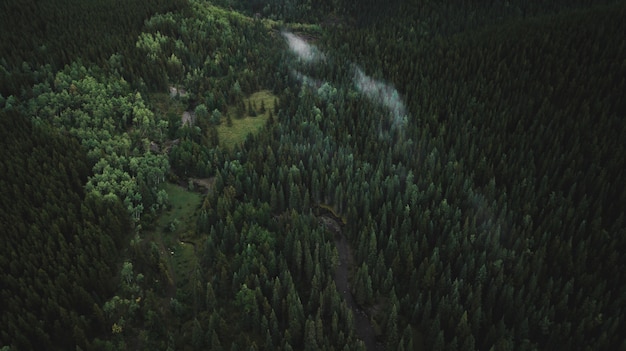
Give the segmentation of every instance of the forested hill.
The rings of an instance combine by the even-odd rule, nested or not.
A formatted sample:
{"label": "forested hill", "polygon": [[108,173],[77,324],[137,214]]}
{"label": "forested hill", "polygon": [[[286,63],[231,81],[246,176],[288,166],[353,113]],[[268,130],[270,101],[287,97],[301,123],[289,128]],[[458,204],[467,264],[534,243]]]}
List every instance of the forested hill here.
{"label": "forested hill", "polygon": [[[626,200],[624,185],[624,104],[626,44],[623,37],[625,8],[623,4],[518,20],[447,36],[414,31],[412,18],[421,16],[406,6],[406,17],[387,18],[352,31],[330,33],[330,47],[342,48],[337,56],[346,57],[394,83],[403,94],[411,117],[405,135],[411,136],[413,144],[399,140],[381,141],[368,137],[373,144],[363,156],[373,163],[383,156],[372,151],[389,149],[398,167],[389,173],[389,181],[403,184],[403,172],[414,171],[415,189],[408,184],[387,189],[387,200],[371,203],[369,209],[385,208],[368,223],[378,230],[377,248],[415,246],[412,254],[398,256],[396,291],[401,298],[401,311],[414,310],[407,322],[425,328],[428,344],[445,349],[488,349],[493,345],[503,349],[616,349],[625,346],[616,332],[624,322],[622,293],[625,278],[618,267],[624,266],[624,211]],[[353,114],[355,135],[376,135],[361,114]],[[406,237],[386,236],[400,229],[394,223],[410,228]],[[369,231],[356,227],[357,244]],[[404,216],[398,214],[410,198],[414,199]],[[347,193],[359,195],[364,188],[353,188]],[[591,305],[597,311],[584,317]]]}
{"label": "forested hill", "polygon": [[[622,2],[513,0],[454,4],[444,1],[308,1],[147,1],[145,11],[135,2],[83,2],[72,10],[34,2],[5,2],[0,58],[0,103],[2,128],[1,299],[7,302],[0,325],[1,351],[34,349],[137,350],[502,350],[625,350],[626,307],[626,190],[624,186],[626,117],[626,4]],[[73,11],[86,13],[83,35],[48,17],[78,20]],[[19,15],[38,16],[32,28],[18,22]],[[89,39],[100,30],[103,46]]]}
{"label": "forested hill", "polygon": [[36,82],[40,82],[42,78],[32,75],[32,71],[43,65],[49,65],[54,71],[62,69],[66,65],[79,60],[88,65],[93,64],[105,66],[112,55],[120,54],[125,66],[129,68],[138,57],[133,52],[136,39],[144,25],[144,21],[154,14],[185,9],[188,3],[184,0],[165,0],[127,1],[114,0],[98,1],[66,0],[43,1],[33,0],[5,0],[0,5],[0,21],[2,30],[0,36],[0,92],[4,96],[19,94],[21,90]]}
{"label": "forested hill", "polygon": [[0,180],[0,230],[2,234],[1,275],[0,297],[3,301],[0,344],[12,346],[14,350],[44,349],[70,349],[89,346],[93,337],[106,329],[99,304],[114,291],[118,254],[130,225],[127,214],[121,204],[108,203],[94,197],[86,197],[83,187],[89,172],[85,154],[75,139],[41,126],[34,126],[22,115],[3,112],[0,116],[0,162],[2,173]]}

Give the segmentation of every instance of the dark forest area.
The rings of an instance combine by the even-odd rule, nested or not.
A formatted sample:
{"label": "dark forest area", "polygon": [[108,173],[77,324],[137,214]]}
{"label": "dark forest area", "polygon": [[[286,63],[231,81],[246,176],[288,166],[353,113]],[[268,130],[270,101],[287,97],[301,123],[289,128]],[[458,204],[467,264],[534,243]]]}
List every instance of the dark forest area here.
{"label": "dark forest area", "polygon": [[626,125],[626,3],[622,1],[491,1],[454,3],[442,1],[284,1],[197,0],[128,2],[55,0],[51,1],[5,1],[0,7],[0,234],[2,234],[0,350],[449,350],[626,350],[622,332],[626,325],[626,229],[625,145]]}

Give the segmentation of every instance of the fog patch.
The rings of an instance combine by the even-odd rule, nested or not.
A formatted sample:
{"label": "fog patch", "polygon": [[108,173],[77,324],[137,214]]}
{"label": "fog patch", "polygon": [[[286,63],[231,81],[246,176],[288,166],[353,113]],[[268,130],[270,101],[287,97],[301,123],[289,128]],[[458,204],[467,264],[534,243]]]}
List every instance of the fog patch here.
{"label": "fog patch", "polygon": [[314,78],[311,77],[300,72],[296,70],[292,69],[291,71],[291,75],[304,85],[315,89],[319,89],[323,84],[324,82],[318,79]]}
{"label": "fog patch", "polygon": [[[388,117],[381,119],[379,132],[383,138],[391,137],[390,131],[401,138],[408,122],[407,109],[397,89],[391,84],[377,80],[369,76],[356,64],[350,64],[351,68],[352,82],[358,92],[374,103],[384,108],[389,113]],[[287,43],[290,51],[302,62],[308,64],[308,67],[299,64],[299,69],[308,69],[322,61],[326,65],[335,65],[331,60],[326,60],[326,55],[314,45],[308,43],[305,39],[287,31],[283,31],[281,34]],[[313,89],[321,97],[326,100],[337,95],[337,89],[330,82],[307,75],[296,69],[292,68],[290,74],[305,86]]]}
{"label": "fog patch", "polygon": [[316,48],[315,46],[308,43],[302,38],[290,32],[286,32],[282,31],[281,34],[286,40],[290,50],[297,55],[298,58],[306,62],[316,62],[325,59],[325,55]]}
{"label": "fog patch", "polygon": [[353,81],[358,90],[369,99],[375,103],[383,106],[389,111],[392,116],[392,126],[396,128],[405,126],[407,122],[407,115],[406,108],[398,92],[393,85],[379,81],[365,74],[361,68],[355,65]]}

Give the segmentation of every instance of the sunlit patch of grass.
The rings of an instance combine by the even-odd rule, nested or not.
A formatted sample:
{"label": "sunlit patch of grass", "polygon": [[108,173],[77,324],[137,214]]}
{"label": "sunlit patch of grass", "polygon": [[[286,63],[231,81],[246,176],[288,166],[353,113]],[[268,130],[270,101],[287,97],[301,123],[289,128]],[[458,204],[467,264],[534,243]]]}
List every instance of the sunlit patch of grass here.
{"label": "sunlit patch of grass", "polygon": [[[232,148],[236,145],[240,144],[244,142],[248,134],[255,133],[264,126],[269,117],[270,113],[273,113],[276,97],[269,90],[263,90],[253,94],[249,97],[244,99],[245,112],[243,118],[237,118],[237,106],[229,106],[227,114],[232,122],[232,126],[229,126],[224,116],[221,123],[217,128],[219,140],[221,145],[227,148]],[[256,116],[250,116],[248,108],[250,104],[255,107],[256,112]],[[260,112],[264,106],[264,112]]]}

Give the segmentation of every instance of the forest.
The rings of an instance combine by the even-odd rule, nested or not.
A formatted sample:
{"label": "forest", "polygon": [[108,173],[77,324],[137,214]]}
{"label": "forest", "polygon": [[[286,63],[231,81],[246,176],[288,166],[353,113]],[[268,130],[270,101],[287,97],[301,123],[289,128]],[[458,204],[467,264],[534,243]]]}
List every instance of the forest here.
{"label": "forest", "polygon": [[626,2],[613,0],[448,2],[441,0],[375,1],[322,0],[147,0],[141,3],[113,0],[87,2],[74,0],[26,1],[8,0],[0,4],[0,298],[0,350],[494,350],[626,350],[626,272],[626,145],[622,139],[626,132]]}

